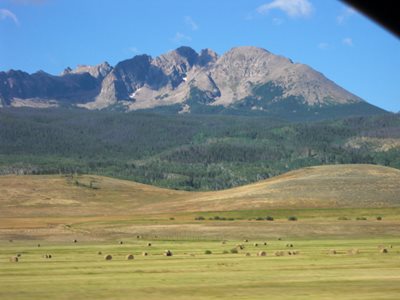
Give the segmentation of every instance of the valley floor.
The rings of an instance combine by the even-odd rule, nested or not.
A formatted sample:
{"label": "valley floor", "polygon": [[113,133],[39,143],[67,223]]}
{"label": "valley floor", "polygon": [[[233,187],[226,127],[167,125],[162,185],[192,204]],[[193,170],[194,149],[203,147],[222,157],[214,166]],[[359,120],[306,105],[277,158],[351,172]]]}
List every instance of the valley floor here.
{"label": "valley floor", "polygon": [[[328,239],[330,238],[311,239],[269,240],[259,239],[246,242],[242,240],[227,240],[225,244],[218,240],[143,240],[135,238],[123,240],[123,245],[117,240],[100,243],[67,241],[63,242],[36,241],[0,241],[0,299],[5,300],[40,299],[136,299],[299,299],[398,299],[400,294],[400,238]],[[18,253],[22,255],[18,263],[9,262],[8,258]],[[229,252],[239,244],[244,244],[244,249],[235,254]],[[166,257],[162,255],[165,249],[170,249],[173,253],[173,257]],[[105,254],[111,254],[114,258],[110,261],[104,260]],[[126,254],[134,254],[134,260],[125,260]],[[260,251],[266,251],[267,256],[263,257],[255,255]],[[276,256],[275,252],[280,250],[284,251],[284,256]],[[388,248],[388,253],[381,253],[379,247]],[[52,259],[43,258],[44,254],[52,254]],[[357,249],[358,253],[348,254],[351,249]],[[298,251],[297,255],[289,255],[288,252]],[[149,256],[142,256],[143,251],[148,252]],[[205,254],[205,250],[210,250],[213,254]],[[332,249],[336,249],[336,254],[332,254]],[[248,252],[252,256],[244,256]],[[293,243],[293,247],[286,246]]]}

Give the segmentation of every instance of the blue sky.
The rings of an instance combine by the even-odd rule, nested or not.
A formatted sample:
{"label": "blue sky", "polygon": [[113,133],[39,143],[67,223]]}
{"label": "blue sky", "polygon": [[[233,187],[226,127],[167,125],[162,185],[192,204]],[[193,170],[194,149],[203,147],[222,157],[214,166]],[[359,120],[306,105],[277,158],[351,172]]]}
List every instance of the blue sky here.
{"label": "blue sky", "polygon": [[371,103],[392,111],[400,111],[400,40],[365,17],[336,0],[145,0],[141,1],[131,0],[0,0],[0,70],[19,69],[32,73],[40,69],[56,75],[68,66],[73,68],[79,64],[97,64],[107,60],[111,65],[140,53],[145,53],[156,56],[185,44],[198,51],[204,48],[210,48],[221,54],[234,46],[249,45],[262,47],[274,53],[286,56],[297,62],[308,64],[340,85]]}

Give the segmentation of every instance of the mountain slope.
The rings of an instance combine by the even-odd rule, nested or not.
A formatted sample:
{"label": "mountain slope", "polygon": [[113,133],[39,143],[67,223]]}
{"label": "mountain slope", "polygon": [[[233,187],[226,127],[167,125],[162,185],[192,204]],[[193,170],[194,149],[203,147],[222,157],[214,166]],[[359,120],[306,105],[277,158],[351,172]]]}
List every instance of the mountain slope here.
{"label": "mountain slope", "polygon": [[329,208],[352,207],[362,208],[377,207],[400,207],[400,170],[372,165],[331,165],[302,169],[253,184],[216,192],[189,192],[170,190],[123,180],[88,175],[75,177],[65,176],[0,176],[0,215],[4,217],[43,216],[69,216],[122,215],[187,211],[222,211],[283,208]]}
{"label": "mountain slope", "polygon": [[339,86],[307,65],[295,63],[284,57],[273,54],[264,49],[246,46],[234,48],[219,57],[213,50],[205,49],[198,53],[189,47],[181,47],[155,58],[143,54],[120,62],[113,68],[106,63],[96,66],[79,66],[74,70],[67,68],[61,76],[54,76],[41,72],[30,75],[20,71],[0,72],[0,99],[3,106],[34,106],[38,103],[42,106],[73,105],[89,109],[143,110],[166,111],[177,113],[222,113],[233,114],[276,115],[285,117],[326,118],[340,116],[379,114],[385,111],[367,103]]}

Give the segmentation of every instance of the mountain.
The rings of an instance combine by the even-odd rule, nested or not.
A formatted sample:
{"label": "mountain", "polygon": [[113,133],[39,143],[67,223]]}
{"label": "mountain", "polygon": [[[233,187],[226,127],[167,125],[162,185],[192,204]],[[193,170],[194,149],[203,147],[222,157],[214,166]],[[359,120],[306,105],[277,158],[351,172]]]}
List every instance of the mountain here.
{"label": "mountain", "polygon": [[41,71],[33,74],[12,70],[0,73],[0,106],[25,106],[38,107],[75,106],[92,110],[107,109],[127,111],[137,110],[158,111],[166,111],[176,113],[205,113],[267,115],[318,118],[341,116],[379,114],[385,111],[364,101],[336,84],[307,65],[295,63],[284,57],[275,55],[264,49],[253,47],[240,47],[234,48],[219,57],[213,50],[205,49],[198,53],[189,47],[181,47],[155,58],[145,55],[138,55],[130,59],[119,62],[113,67],[106,63],[95,66],[79,66],[75,69],[68,68],[59,76],[54,76]]}

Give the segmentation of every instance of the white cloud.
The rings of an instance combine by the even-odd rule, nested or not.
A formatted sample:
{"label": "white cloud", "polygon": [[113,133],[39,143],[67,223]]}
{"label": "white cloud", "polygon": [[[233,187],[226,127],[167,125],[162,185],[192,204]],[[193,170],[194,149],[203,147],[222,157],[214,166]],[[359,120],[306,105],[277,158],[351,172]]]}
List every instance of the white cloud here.
{"label": "white cloud", "polygon": [[284,22],[284,20],[280,18],[273,18],[272,21],[274,25],[278,26],[283,24]]}
{"label": "white cloud", "polygon": [[199,28],[198,24],[192,19],[193,18],[189,16],[185,16],[184,20],[186,25],[187,25],[194,31],[198,30]]}
{"label": "white cloud", "polygon": [[178,43],[187,42],[192,40],[190,36],[188,36],[180,32],[179,33],[178,31],[172,39],[173,42]]}
{"label": "white cloud", "polygon": [[348,37],[347,37],[343,39],[342,42],[344,45],[352,47],[353,45],[354,47],[354,44],[352,38]]}
{"label": "white cloud", "polygon": [[329,44],[325,42],[320,42],[317,46],[319,49],[324,50],[329,48]]}
{"label": "white cloud", "polygon": [[132,46],[128,48],[128,49],[131,53],[136,54],[140,53],[139,49],[136,47]]}
{"label": "white cloud", "polygon": [[276,0],[262,5],[257,8],[257,12],[261,14],[267,14],[270,10],[277,9],[281,10],[286,13],[290,17],[303,17],[310,16],[314,9],[311,3],[307,0]]}
{"label": "white cloud", "polygon": [[336,18],[338,24],[341,25],[345,24],[347,20],[356,14],[356,12],[353,8],[349,7],[348,7],[344,9],[343,10]]}
{"label": "white cloud", "polygon": [[0,9],[0,21],[9,18],[17,25],[19,25],[19,21],[16,15],[9,10],[7,9]]}

